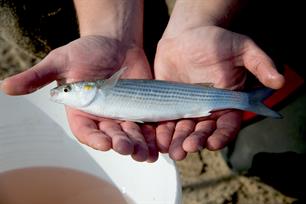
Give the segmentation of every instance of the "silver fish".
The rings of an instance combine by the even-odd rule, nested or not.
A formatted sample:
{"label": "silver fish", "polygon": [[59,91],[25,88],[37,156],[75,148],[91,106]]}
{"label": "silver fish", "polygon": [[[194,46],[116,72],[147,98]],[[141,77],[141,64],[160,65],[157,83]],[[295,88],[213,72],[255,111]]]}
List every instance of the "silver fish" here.
{"label": "silver fish", "polygon": [[227,109],[236,109],[254,112],[260,115],[276,118],[281,118],[281,115],[265,106],[260,101],[265,98],[270,94],[270,89],[260,89],[249,93],[218,89],[212,87],[156,80],[119,79],[125,69],[121,69],[108,79],[89,82],[79,82],[62,85],[51,90],[51,100],[58,103],[64,104],[88,113],[98,116],[129,121],[140,122],[152,122],[172,120],[183,118],[196,118],[210,115],[212,111]]}

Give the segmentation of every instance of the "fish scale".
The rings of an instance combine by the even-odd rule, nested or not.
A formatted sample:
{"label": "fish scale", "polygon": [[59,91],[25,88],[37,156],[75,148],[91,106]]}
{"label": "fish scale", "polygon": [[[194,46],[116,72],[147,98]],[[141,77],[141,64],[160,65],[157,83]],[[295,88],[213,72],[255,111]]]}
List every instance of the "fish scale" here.
{"label": "fish scale", "polygon": [[[201,101],[219,101],[226,100],[227,103],[231,101],[238,101],[242,102],[247,99],[246,93],[239,93],[231,91],[211,88],[203,87],[191,86],[187,84],[178,84],[176,85],[171,83],[156,81],[153,80],[144,82],[143,80],[120,80],[116,86],[112,89],[112,94],[119,96],[136,97],[140,98],[145,97],[149,100],[149,99],[160,100],[170,100],[168,99],[178,100],[181,102],[187,101],[192,102],[196,100]],[[128,81],[128,83],[125,82]]]}
{"label": "fish scale", "polygon": [[[236,93],[225,90],[202,87],[192,86],[179,84],[178,83],[176,89],[174,84],[157,81],[151,81],[144,83],[140,80],[129,80],[129,83],[125,83],[124,80],[120,80],[116,86],[114,87],[114,91],[119,92],[122,94],[135,94],[142,91],[144,95],[149,93],[152,95],[170,97],[174,97],[182,99],[195,99],[195,97],[199,97],[201,99],[205,98],[209,100],[209,99],[213,99],[217,97],[220,98],[230,98],[235,100],[241,96]],[[156,86],[157,83],[160,86]],[[146,86],[144,89],[144,85]]]}

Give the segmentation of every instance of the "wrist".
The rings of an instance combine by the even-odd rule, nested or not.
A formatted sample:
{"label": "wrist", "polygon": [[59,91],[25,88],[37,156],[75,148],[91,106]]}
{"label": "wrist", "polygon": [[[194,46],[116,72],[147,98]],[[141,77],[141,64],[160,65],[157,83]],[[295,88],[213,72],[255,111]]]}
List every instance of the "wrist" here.
{"label": "wrist", "polygon": [[237,8],[237,4],[238,0],[226,0],[228,1],[220,0],[195,0],[191,1],[181,0],[177,0],[170,18],[169,22],[165,31],[163,37],[173,37],[185,31],[185,30],[189,30],[193,28],[207,26],[223,26],[228,23],[233,12]]}
{"label": "wrist", "polygon": [[78,18],[80,35],[81,37],[91,35],[97,35],[106,37],[114,39],[122,42],[125,44],[135,44],[138,46],[142,46],[142,34],[143,12],[143,4],[142,0],[131,0],[127,1],[115,0],[92,0],[88,1],[82,0],[74,0]]}

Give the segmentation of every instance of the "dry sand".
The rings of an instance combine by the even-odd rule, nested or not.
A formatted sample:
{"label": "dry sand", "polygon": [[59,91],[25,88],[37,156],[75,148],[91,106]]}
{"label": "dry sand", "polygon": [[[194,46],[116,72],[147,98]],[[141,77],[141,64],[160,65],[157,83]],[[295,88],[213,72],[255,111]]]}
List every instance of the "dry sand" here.
{"label": "dry sand", "polygon": [[[209,204],[228,203],[251,204],[278,204],[293,203],[294,199],[285,196],[280,193],[269,186],[263,183],[257,178],[252,178],[233,173],[222,157],[220,152],[214,152],[203,150],[203,151],[189,155],[186,159],[177,163],[178,168],[181,176],[183,191],[183,204]],[[18,26],[18,19],[10,9],[2,7],[0,11],[0,79],[20,72],[30,67],[42,58],[50,48],[46,45],[43,49],[37,50],[37,47],[24,31]],[[40,43],[46,43],[41,39]]]}

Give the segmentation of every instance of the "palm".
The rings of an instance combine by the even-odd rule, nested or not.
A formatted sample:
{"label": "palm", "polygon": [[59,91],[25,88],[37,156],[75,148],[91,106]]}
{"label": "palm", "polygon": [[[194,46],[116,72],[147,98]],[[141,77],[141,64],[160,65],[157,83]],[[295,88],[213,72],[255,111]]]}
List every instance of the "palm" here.
{"label": "palm", "polygon": [[[155,70],[156,77],[167,80],[182,81],[188,83],[199,83],[208,82],[213,83],[215,87],[235,89],[241,88],[245,79],[246,70],[242,66],[241,59],[239,59],[242,54],[243,50],[235,50],[239,45],[237,41],[243,40],[242,36],[233,33],[217,27],[207,27],[200,29],[196,29],[182,34],[179,38],[169,40],[161,41],[157,55]],[[163,66],[159,66],[159,63],[163,64],[166,63],[170,65],[165,70]],[[164,55],[166,51],[168,54]]]}
{"label": "palm", "polygon": [[59,48],[51,53],[55,57],[59,58],[64,65],[60,67],[61,77],[67,81],[90,80],[99,79],[108,77],[123,66],[128,66],[129,70],[125,73],[125,77],[129,76],[134,77],[149,78],[151,77],[151,73],[144,54],[143,54],[141,49],[137,47],[129,47],[120,43],[116,40],[100,36],[87,36],[74,41],[65,46]]}
{"label": "palm", "polygon": [[[156,56],[154,69],[156,78],[164,80],[177,81],[188,83],[211,83],[215,88],[238,89],[243,88],[246,77],[246,69],[242,66],[246,67],[261,80],[265,70],[261,70],[263,66],[273,67],[272,61],[247,37],[216,27],[211,26],[192,29],[170,39],[162,39],[159,44]],[[212,150],[223,148],[229,141],[233,139],[240,129],[241,117],[240,111],[230,110],[216,112],[209,117],[204,119],[192,120],[185,119],[174,122],[161,123],[157,129],[157,139],[158,145],[164,152],[169,151],[170,155],[175,159],[183,159],[187,152],[193,152],[206,147]],[[269,80],[264,82],[269,86]]]}
{"label": "palm", "polygon": [[[126,78],[151,78],[151,73],[144,54],[140,52],[136,49],[125,52],[125,47],[121,47],[117,45],[117,42],[103,39],[90,38],[79,42],[72,43],[66,48],[70,50],[66,53],[70,53],[66,79],[70,81],[79,80],[89,80],[105,78],[111,75],[121,67],[126,66],[130,68],[124,76]],[[67,108],[67,113],[71,128],[80,141],[94,148],[105,151],[112,148],[121,154],[131,154],[135,160],[142,161],[147,159],[149,155],[149,150],[146,144],[148,142],[154,145],[154,141],[150,140],[145,141],[141,128],[137,124],[130,122],[121,122],[104,118],[96,117],[71,108]],[[151,152],[151,159],[155,160],[157,153]]]}

